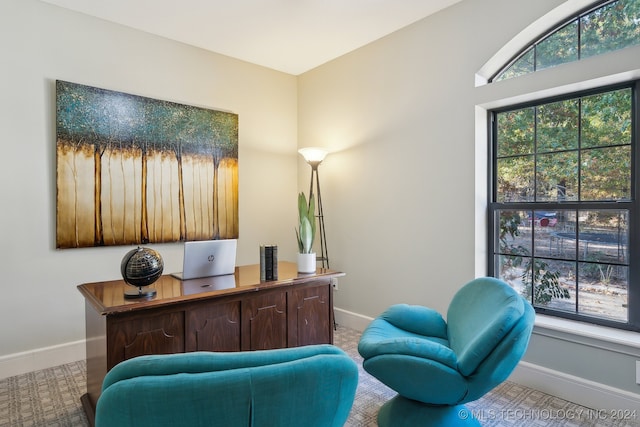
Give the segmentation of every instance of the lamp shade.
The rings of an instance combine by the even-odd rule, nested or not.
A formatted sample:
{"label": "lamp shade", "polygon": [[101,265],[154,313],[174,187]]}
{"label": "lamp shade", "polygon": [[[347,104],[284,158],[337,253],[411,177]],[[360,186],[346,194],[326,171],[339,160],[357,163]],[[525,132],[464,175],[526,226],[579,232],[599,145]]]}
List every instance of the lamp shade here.
{"label": "lamp shade", "polygon": [[309,148],[304,148],[297,150],[305,159],[309,164],[320,164],[324,159],[328,153],[327,151],[321,148],[313,147],[307,147]]}

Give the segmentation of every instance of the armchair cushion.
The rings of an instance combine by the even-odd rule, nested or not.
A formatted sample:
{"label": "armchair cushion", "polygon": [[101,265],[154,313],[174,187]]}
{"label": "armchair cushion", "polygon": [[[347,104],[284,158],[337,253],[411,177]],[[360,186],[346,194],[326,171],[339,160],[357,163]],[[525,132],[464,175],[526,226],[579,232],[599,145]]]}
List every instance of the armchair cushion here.
{"label": "armchair cushion", "polygon": [[[427,398],[434,402],[443,403],[460,400],[466,393],[465,380],[457,370],[458,361],[455,354],[449,346],[446,337],[446,324],[440,315],[435,310],[403,304],[399,304],[391,307],[367,326],[359,341],[358,350],[364,359],[363,365],[365,370],[396,391],[401,390],[406,397],[421,400]],[[425,390],[424,383],[428,381],[433,381],[440,386]],[[423,335],[419,332],[432,335]]]}
{"label": "armchair cushion", "polygon": [[366,359],[384,355],[404,355],[433,360],[451,368],[457,369],[457,359],[455,354],[450,348],[446,339],[442,338],[426,336],[405,330],[398,327],[381,317],[373,320],[363,333],[358,345],[358,352]]}

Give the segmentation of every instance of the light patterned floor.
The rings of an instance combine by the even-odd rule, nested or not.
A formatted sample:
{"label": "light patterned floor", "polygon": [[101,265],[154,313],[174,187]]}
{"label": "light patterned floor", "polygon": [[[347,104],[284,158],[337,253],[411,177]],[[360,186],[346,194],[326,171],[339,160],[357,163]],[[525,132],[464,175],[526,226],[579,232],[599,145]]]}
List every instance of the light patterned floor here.
{"label": "light patterned floor", "polygon": [[[80,403],[80,396],[86,392],[86,367],[83,360],[64,365],[0,380],[0,427],[64,427],[79,427],[88,425]],[[504,427],[508,426],[541,427],[553,426],[570,427],[578,426],[599,427],[640,427],[638,420],[613,420],[609,413],[596,412],[555,397],[510,382],[506,382],[481,399],[466,406],[480,419],[484,427]],[[376,418],[379,408],[388,400],[394,396],[394,392],[366,373],[362,368],[362,360],[357,351],[357,343],[361,335],[355,330],[338,327],[334,340],[336,345],[344,349],[360,365],[360,379],[353,408],[345,426],[352,427],[376,426]]]}
{"label": "light patterned floor", "polygon": [[13,427],[24,426],[45,426],[49,427],[68,426],[87,426],[88,424],[79,400],[80,396],[86,392],[86,366],[84,360],[8,378],[0,380],[0,427],[9,426]]}
{"label": "light patterned floor", "polygon": [[[547,394],[507,381],[482,398],[466,405],[473,415],[480,420],[484,427],[621,427],[640,427],[640,413],[634,418],[631,413],[628,420],[615,419],[608,411],[595,411]],[[377,426],[376,419],[379,408],[387,401],[397,394],[362,369],[362,359],[356,350],[360,336],[359,332],[346,328],[339,328],[334,337],[334,343],[348,353],[359,365],[359,383],[353,408],[346,425],[350,427],[360,427]]]}

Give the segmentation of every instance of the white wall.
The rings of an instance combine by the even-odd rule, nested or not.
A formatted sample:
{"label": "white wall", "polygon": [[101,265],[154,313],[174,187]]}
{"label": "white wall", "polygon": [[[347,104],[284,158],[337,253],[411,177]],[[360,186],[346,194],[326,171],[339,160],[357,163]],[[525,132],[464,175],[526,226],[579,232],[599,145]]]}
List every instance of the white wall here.
{"label": "white wall", "polygon": [[[581,64],[574,64],[499,83],[476,88],[475,76],[503,46],[534,22],[559,6],[584,7],[585,0],[560,1],[466,0],[433,16],[306,73],[299,77],[299,140],[306,145],[320,145],[334,151],[320,167],[331,267],[347,272],[335,297],[339,323],[361,327],[391,304],[399,302],[428,305],[444,313],[453,294],[470,279],[486,273],[486,176],[487,154],[486,110],[513,101],[592,85],[606,78],[632,78],[640,69],[640,49],[633,48]],[[640,387],[635,382],[635,360],[640,358],[640,337],[637,333],[619,334],[605,328],[595,332],[575,323],[554,324],[537,325],[525,359],[528,369],[517,378],[551,393],[594,407],[633,407],[640,410]],[[539,35],[554,25],[546,19],[545,27],[538,27]]]}
{"label": "white wall", "polygon": [[[282,259],[295,260],[295,238],[297,175],[297,90],[295,77],[201,50],[33,0],[3,0],[0,4],[0,126],[2,150],[0,173],[0,244],[2,248],[0,290],[0,377],[4,366],[13,370],[12,360],[35,350],[84,340],[84,302],[76,286],[82,283],[120,278],[119,267],[121,258],[131,247],[55,250],[55,80],[60,79],[169,101],[234,112],[239,115],[239,140],[240,234],[238,256],[238,265],[257,263],[259,243],[278,243]],[[155,245],[165,260],[165,272],[180,271],[182,261],[181,244]]]}

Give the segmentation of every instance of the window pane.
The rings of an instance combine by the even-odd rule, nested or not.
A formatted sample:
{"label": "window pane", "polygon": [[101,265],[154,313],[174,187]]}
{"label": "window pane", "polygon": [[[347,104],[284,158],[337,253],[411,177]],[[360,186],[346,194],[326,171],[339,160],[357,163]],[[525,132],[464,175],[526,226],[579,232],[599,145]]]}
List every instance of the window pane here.
{"label": "window pane", "polygon": [[521,256],[527,256],[531,255],[531,224],[529,220],[532,212],[522,211],[501,210],[496,212],[495,227],[498,233],[498,239],[495,239],[496,244],[495,251],[503,254]]}
{"label": "window pane", "polygon": [[542,105],[538,107],[537,128],[537,146],[536,150],[538,153],[574,149],[578,149],[578,100],[569,100]]}
{"label": "window pane", "polygon": [[521,154],[530,154],[534,152],[535,118],[535,109],[533,107],[509,112],[500,113],[497,117],[497,153],[498,157],[510,156]]}
{"label": "window pane", "polygon": [[533,218],[529,218],[533,225],[534,239],[534,255],[538,257],[544,257],[548,258],[555,257],[557,253],[555,242],[555,228],[557,224],[557,213],[554,211],[541,211],[537,210],[533,212]]}
{"label": "window pane", "polygon": [[579,268],[580,285],[579,289],[578,312],[585,315],[595,316],[618,321],[628,321],[628,267],[609,264],[593,263],[580,263]]}
{"label": "window pane", "polygon": [[[496,264],[494,268],[497,277],[507,283],[513,288],[517,290],[521,295],[526,296],[532,293],[525,288],[522,274],[524,266],[523,260],[527,260],[529,258],[501,255],[494,257]],[[530,297],[526,298],[530,301]]]}
{"label": "window pane", "polygon": [[629,200],[631,187],[631,146],[626,146],[587,150],[583,151],[581,162],[581,200],[591,200],[595,201],[614,200]]}
{"label": "window pane", "polygon": [[534,160],[533,156],[521,156],[517,157],[507,158],[497,160],[498,175],[497,190],[497,201],[503,203],[507,202],[530,201],[534,201]]}
{"label": "window pane", "polygon": [[579,231],[578,235],[579,243],[579,259],[584,261],[628,264],[628,243],[629,239],[628,222],[628,210],[581,210],[579,213]]}
{"label": "window pane", "polygon": [[[554,213],[556,221],[550,234],[549,239],[549,246],[550,248],[548,256],[555,258],[569,260],[576,260],[577,234],[577,219],[576,211],[572,210],[558,210],[551,213]],[[543,255],[536,246],[537,254]]]}
{"label": "window pane", "polygon": [[631,144],[631,89],[624,89],[582,98],[581,130],[582,134],[581,147],[586,148],[603,146]]}
{"label": "window pane", "polygon": [[535,48],[531,47],[518,59],[495,79],[495,81],[500,81],[534,72],[534,49]]}
{"label": "window pane", "polygon": [[529,290],[533,289],[533,296],[529,295],[533,302],[534,306],[548,306],[558,310],[575,312],[575,263],[560,261],[534,258],[531,264],[527,274],[523,280],[525,289]]}
{"label": "window pane", "polygon": [[539,155],[537,158],[536,171],[536,201],[573,201],[577,200],[578,188],[578,156],[577,152],[562,152],[553,154]]}
{"label": "window pane", "polygon": [[498,210],[495,214],[495,227],[497,238],[494,238],[495,246],[494,250],[498,255],[495,256],[495,271],[498,277],[505,281],[524,295],[526,295],[522,280],[525,266],[531,264],[531,222],[528,220],[531,216],[531,212],[516,210]]}
{"label": "window pane", "polygon": [[558,30],[536,45],[536,70],[539,70],[578,60],[578,22],[577,20]]}
{"label": "window pane", "polygon": [[621,0],[599,8],[581,19],[581,59],[640,43],[640,2],[636,0]]}

